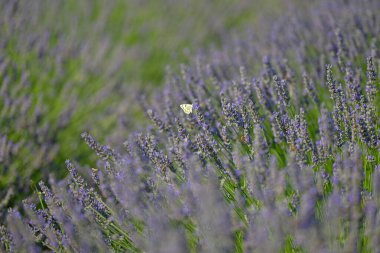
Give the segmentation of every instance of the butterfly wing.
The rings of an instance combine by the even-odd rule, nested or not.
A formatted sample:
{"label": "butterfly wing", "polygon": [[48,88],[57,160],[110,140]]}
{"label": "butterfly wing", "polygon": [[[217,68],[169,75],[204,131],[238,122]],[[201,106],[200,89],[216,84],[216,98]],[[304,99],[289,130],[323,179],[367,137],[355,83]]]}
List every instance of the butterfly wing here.
{"label": "butterfly wing", "polygon": [[191,104],[181,104],[180,106],[183,111],[187,114],[193,113],[192,112],[193,105]]}

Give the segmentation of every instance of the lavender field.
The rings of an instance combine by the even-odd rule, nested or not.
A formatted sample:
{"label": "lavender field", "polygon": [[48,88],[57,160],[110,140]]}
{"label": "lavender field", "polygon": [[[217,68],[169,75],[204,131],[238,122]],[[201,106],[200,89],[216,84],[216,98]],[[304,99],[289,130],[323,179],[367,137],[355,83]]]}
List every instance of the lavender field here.
{"label": "lavender field", "polygon": [[380,79],[380,2],[375,0],[298,1],[161,1],[66,1],[5,1],[0,3],[0,252],[239,252],[343,252],[380,253]]}

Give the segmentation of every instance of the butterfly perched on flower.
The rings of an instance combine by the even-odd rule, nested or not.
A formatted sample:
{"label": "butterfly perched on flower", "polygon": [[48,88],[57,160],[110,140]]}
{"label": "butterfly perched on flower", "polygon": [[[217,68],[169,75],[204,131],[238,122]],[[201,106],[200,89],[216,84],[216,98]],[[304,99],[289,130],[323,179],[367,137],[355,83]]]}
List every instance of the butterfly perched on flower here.
{"label": "butterfly perched on flower", "polygon": [[180,106],[183,111],[187,114],[188,114],[192,113],[193,105],[191,104],[181,104]]}

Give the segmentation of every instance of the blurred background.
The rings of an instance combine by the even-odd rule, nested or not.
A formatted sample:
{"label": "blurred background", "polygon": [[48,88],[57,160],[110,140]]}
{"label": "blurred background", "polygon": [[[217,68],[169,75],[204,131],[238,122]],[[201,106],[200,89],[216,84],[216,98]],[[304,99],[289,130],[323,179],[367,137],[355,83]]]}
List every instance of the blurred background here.
{"label": "blurred background", "polygon": [[40,0],[21,1],[15,0],[5,0],[0,2],[0,172],[0,209],[12,205],[32,192],[39,180],[46,179],[51,173],[62,178],[66,173],[64,160],[69,158],[83,164],[95,164],[94,155],[79,137],[85,129],[95,136],[99,141],[117,145],[121,144],[120,138],[126,138],[130,132],[145,124],[145,117],[140,104],[148,102],[152,94],[164,84],[165,69],[169,66],[175,71],[181,63],[187,63],[199,49],[218,48],[224,39],[234,33],[260,26],[260,19],[275,17],[286,7],[288,1],[262,0],[212,0],[208,1],[172,0],[85,0],[81,1],[71,0],[60,1]]}

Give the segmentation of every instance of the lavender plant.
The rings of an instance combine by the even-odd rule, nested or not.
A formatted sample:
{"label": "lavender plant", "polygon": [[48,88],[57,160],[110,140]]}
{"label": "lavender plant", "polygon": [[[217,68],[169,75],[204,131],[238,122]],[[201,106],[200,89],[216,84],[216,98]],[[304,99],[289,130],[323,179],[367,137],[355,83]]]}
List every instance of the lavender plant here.
{"label": "lavender plant", "polygon": [[[213,50],[198,55],[191,64],[181,66],[180,71],[168,73],[166,85],[155,101],[141,101],[153,125],[132,135],[117,149],[101,144],[88,132],[82,134],[83,140],[99,157],[97,165],[80,166],[72,161],[66,161],[69,177],[59,182],[52,177],[48,184],[40,182],[38,197],[24,201],[24,209],[9,211],[7,223],[0,227],[0,235],[3,251],[13,252],[50,250],[56,252],[112,251],[117,252],[378,252],[380,236],[380,172],[379,83],[380,58],[377,39],[380,29],[377,13],[380,4],[375,1],[343,1],[323,2],[306,12],[293,11],[272,24],[271,33],[257,37],[251,33],[226,41],[224,50]],[[192,104],[191,114],[183,113],[180,104]]]}
{"label": "lavender plant", "polygon": [[[0,4],[0,181],[0,209],[4,210],[8,207],[15,205],[34,190],[38,181],[42,179],[47,180],[49,173],[60,179],[65,173],[60,166],[68,156],[83,164],[95,160],[94,156],[85,147],[78,137],[84,129],[90,130],[102,140],[107,135],[107,140],[117,139],[131,129],[142,124],[141,109],[135,107],[138,90],[147,85],[153,90],[161,82],[165,63],[186,60],[186,54],[179,49],[191,46],[195,48],[208,40],[217,42],[225,24],[232,28],[244,20],[256,20],[254,13],[246,13],[245,8],[252,5],[249,1],[236,5],[223,2],[195,4],[189,9],[186,1],[145,1],[143,5],[138,0],[120,1],[96,0],[78,2],[73,0],[51,2],[43,0],[25,1],[3,0]],[[217,15],[218,10],[230,9],[229,14],[224,16]],[[179,33],[183,30],[197,30],[196,35],[186,32]],[[194,22],[193,13],[197,13],[200,21]],[[208,14],[211,8],[216,11],[212,18]],[[207,30],[213,30],[216,34],[210,34]],[[0,211],[0,220],[5,212]]]}

